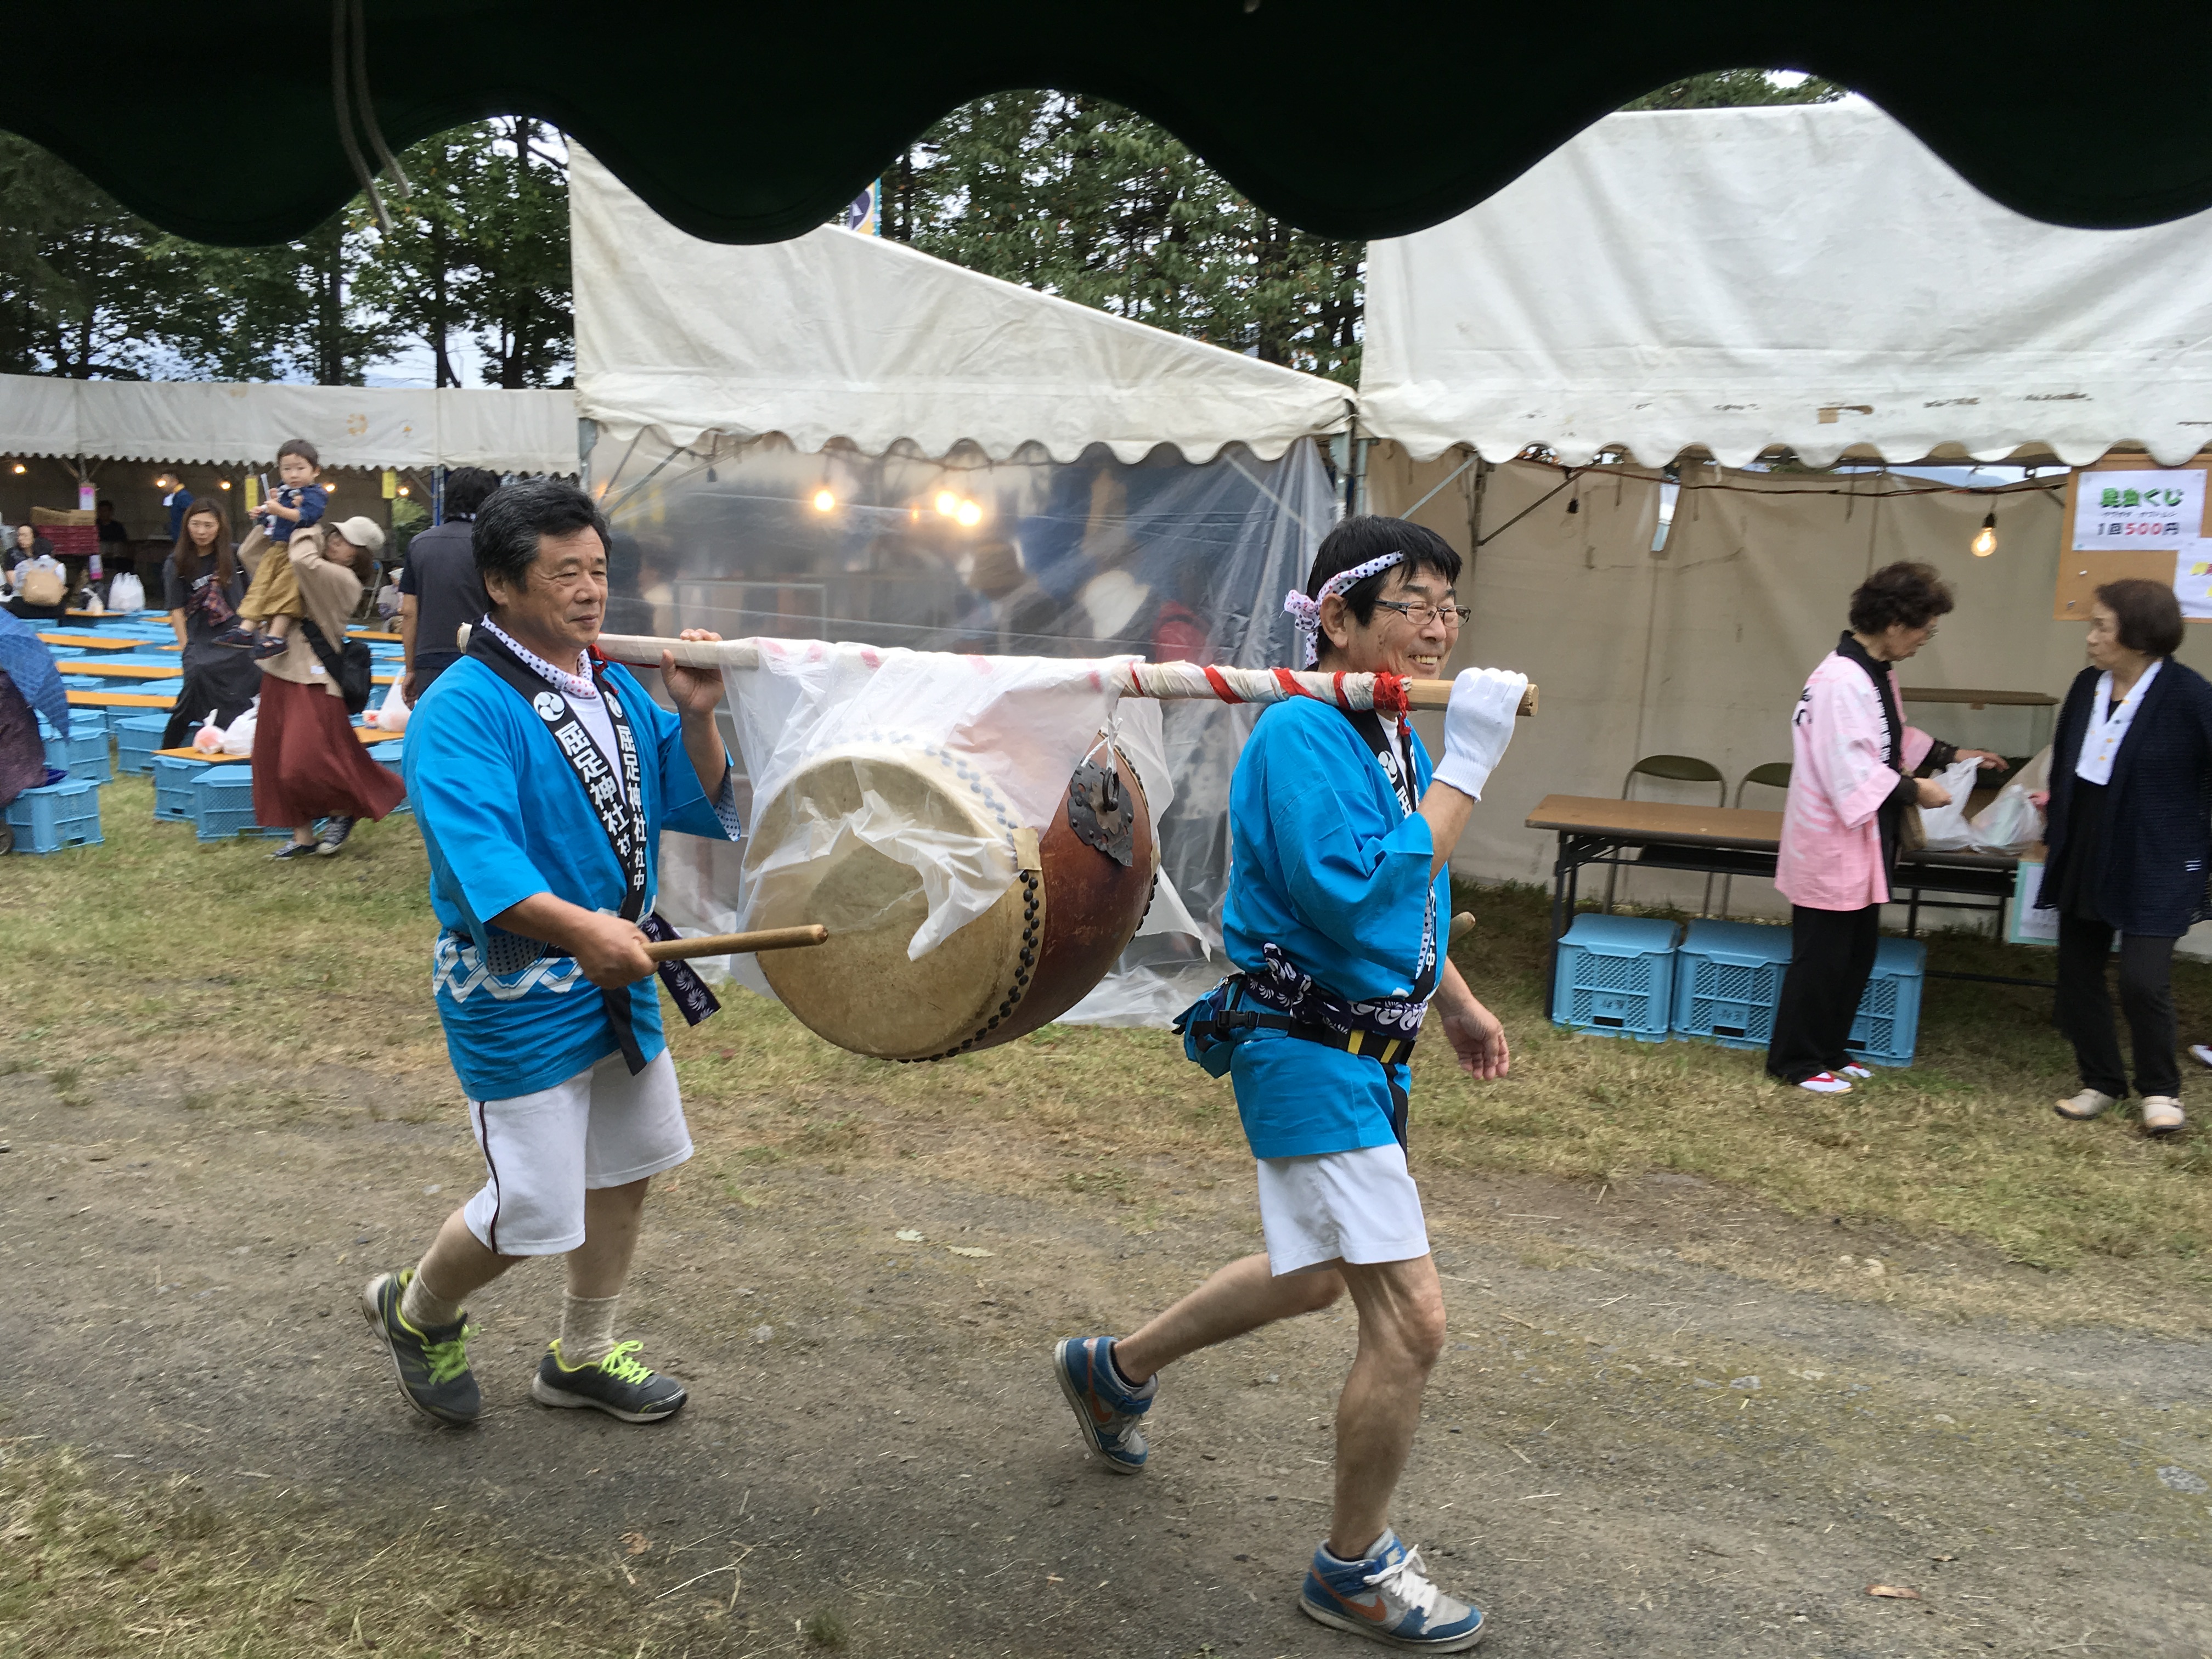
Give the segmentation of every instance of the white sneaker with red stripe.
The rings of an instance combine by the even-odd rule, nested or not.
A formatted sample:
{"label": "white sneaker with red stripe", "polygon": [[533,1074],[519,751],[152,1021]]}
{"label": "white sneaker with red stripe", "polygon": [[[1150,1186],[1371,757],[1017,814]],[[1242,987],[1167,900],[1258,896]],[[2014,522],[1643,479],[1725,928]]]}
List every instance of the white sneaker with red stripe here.
{"label": "white sneaker with red stripe", "polygon": [[1832,1073],[1824,1071],[1798,1081],[1796,1087],[1819,1094],[1838,1094],[1849,1092],[1852,1090],[1852,1083]]}

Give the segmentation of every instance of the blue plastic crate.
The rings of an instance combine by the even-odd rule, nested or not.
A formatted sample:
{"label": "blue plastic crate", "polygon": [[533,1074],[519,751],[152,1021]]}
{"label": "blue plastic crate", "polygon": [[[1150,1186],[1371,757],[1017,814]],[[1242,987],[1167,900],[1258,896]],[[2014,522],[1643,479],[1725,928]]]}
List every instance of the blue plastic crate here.
{"label": "blue plastic crate", "polygon": [[1925,969],[1926,946],[1919,940],[1884,938],[1878,946],[1875,965],[1845,1043],[1851,1054],[1873,1065],[1909,1066],[1914,1056]]}
{"label": "blue plastic crate", "polygon": [[116,741],[116,766],[120,772],[138,776],[153,771],[155,750],[160,747],[170,716],[158,713],[142,714],[118,711],[109,723]]}
{"label": "blue plastic crate", "polygon": [[1774,1015],[1792,949],[1790,927],[1715,921],[1692,921],[1677,953],[1671,1015],[1673,1030],[1677,1035],[1710,1039],[1730,1048],[1765,1049],[1771,1038]]}
{"label": "blue plastic crate", "polygon": [[47,766],[65,770],[71,780],[102,785],[112,780],[112,769],[110,763],[106,723],[96,709],[72,709],[70,735],[64,739],[42,715],[37,717]]}
{"label": "blue plastic crate", "polygon": [[254,821],[252,799],[252,771],[246,764],[209,765],[191,783],[192,817],[198,838],[202,841],[232,839],[242,836],[290,836],[290,826],[263,826]]}
{"label": "blue plastic crate", "polygon": [[155,792],[154,815],[157,820],[191,822],[194,820],[192,785],[214,763],[155,754],[151,758]]}
{"label": "blue plastic crate", "polygon": [[13,833],[15,851],[42,855],[102,842],[99,803],[100,785],[74,780],[21,793],[5,810],[5,822]]}
{"label": "blue plastic crate", "polygon": [[1555,1022],[1577,1029],[1656,1042],[1665,1042],[1669,1030],[1677,924],[1659,919],[1598,915],[1581,914],[1559,943],[1553,1004]]}

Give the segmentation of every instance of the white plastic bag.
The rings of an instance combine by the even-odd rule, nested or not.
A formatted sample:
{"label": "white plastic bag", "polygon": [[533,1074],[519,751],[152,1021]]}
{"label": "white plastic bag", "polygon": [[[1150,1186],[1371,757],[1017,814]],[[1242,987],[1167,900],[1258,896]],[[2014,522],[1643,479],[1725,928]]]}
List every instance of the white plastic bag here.
{"label": "white plastic bag", "polygon": [[381,703],[365,716],[365,724],[380,731],[396,732],[404,732],[411,710],[404,699],[402,684],[397,681],[390,685]]}
{"label": "white plastic bag", "polygon": [[115,576],[109,586],[106,602],[109,611],[118,612],[137,612],[145,608],[144,589],[141,580],[134,573],[124,572]]}
{"label": "white plastic bag", "polygon": [[222,734],[222,751],[228,755],[243,757],[252,755],[258,716],[258,697],[254,704],[234,720]]}
{"label": "white plastic bag", "polygon": [[1933,779],[1952,796],[1948,806],[1919,808],[1924,845],[1929,850],[1961,850],[1970,845],[1971,835],[1966,808],[1980,764],[1975,758],[1961,757]]}
{"label": "white plastic bag", "polygon": [[1995,800],[1971,820],[1971,845],[1977,849],[1998,852],[2016,852],[2043,839],[2045,818],[2028,797],[2047,788],[2052,750],[2047,745],[2005,784]]}
{"label": "white plastic bag", "polygon": [[199,727],[195,731],[191,745],[196,751],[212,754],[223,752],[224,730],[216,722],[216,711],[210,710]]}

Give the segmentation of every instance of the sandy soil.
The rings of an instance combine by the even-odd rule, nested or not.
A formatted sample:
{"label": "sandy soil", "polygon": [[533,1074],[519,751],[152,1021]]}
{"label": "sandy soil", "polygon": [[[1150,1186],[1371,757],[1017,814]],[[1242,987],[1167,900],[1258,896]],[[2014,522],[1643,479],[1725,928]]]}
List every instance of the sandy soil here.
{"label": "sandy soil", "polygon": [[[887,1123],[863,1154],[753,1167],[732,1159],[711,1109],[696,1117],[703,1154],[655,1198],[627,1324],[694,1392],[685,1413],[650,1430],[535,1408],[526,1383],[558,1304],[554,1267],[524,1268],[478,1298],[474,1353],[489,1410],[471,1431],[439,1431],[406,1410],[355,1309],[367,1273],[411,1261],[439,1218],[480,1178],[447,1079],[191,1074],[88,1083],[71,1106],[29,1075],[0,1080],[0,1316],[8,1437],[47,1437],[122,1482],[186,1470],[222,1502],[326,1502],[372,1534],[428,1529],[477,1550],[619,1567],[699,1655],[796,1646],[793,1620],[828,1605],[846,1613],[854,1655],[1312,1655],[1366,1651],[1295,1613],[1297,1576],[1323,1528],[1333,1400],[1352,1349],[1349,1316],[1327,1312],[1203,1355],[1170,1372],[1152,1419],[1152,1468],[1128,1481],[1090,1462],[1047,1369],[1054,1337],[1123,1328],[1257,1242],[1247,1164],[1180,1164],[1158,1203],[1073,1190],[1046,1147]],[[1399,1528],[1496,1620],[1487,1652],[1528,1655],[2212,1654],[2212,1370],[2203,1347],[2118,1329],[2038,1328],[2032,1272],[1759,1208],[1689,1177],[1656,1176],[1626,1190],[1424,1175],[1455,1329],[1402,1491]],[[1979,1287],[1958,1307],[2019,1307],[2018,1321],[1944,1310],[1947,1283]],[[1917,1589],[1918,1601],[1869,1596],[1875,1583]]]}

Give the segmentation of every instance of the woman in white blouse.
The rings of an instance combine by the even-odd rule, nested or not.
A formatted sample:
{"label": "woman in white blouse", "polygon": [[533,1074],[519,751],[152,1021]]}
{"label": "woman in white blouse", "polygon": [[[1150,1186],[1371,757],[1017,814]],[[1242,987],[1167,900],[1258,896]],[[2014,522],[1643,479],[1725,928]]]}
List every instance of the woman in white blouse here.
{"label": "woman in white blouse", "polygon": [[2166,1134],[2183,1127],[2170,970],[2173,945],[2194,922],[2212,915],[2212,684],[2172,659],[2185,627],[2172,588],[2160,582],[2127,579],[2097,589],[2087,642],[2090,665],[2077,677],[2059,714],[2047,803],[2047,862],[2037,906],[2059,910],[2057,1019],[2075,1048],[2081,1089],[2055,1109],[2070,1121],[2094,1120],[2130,1092],[2105,975],[2118,934],[2120,1000],[2132,1035],[2134,1079],[2145,1133]]}

